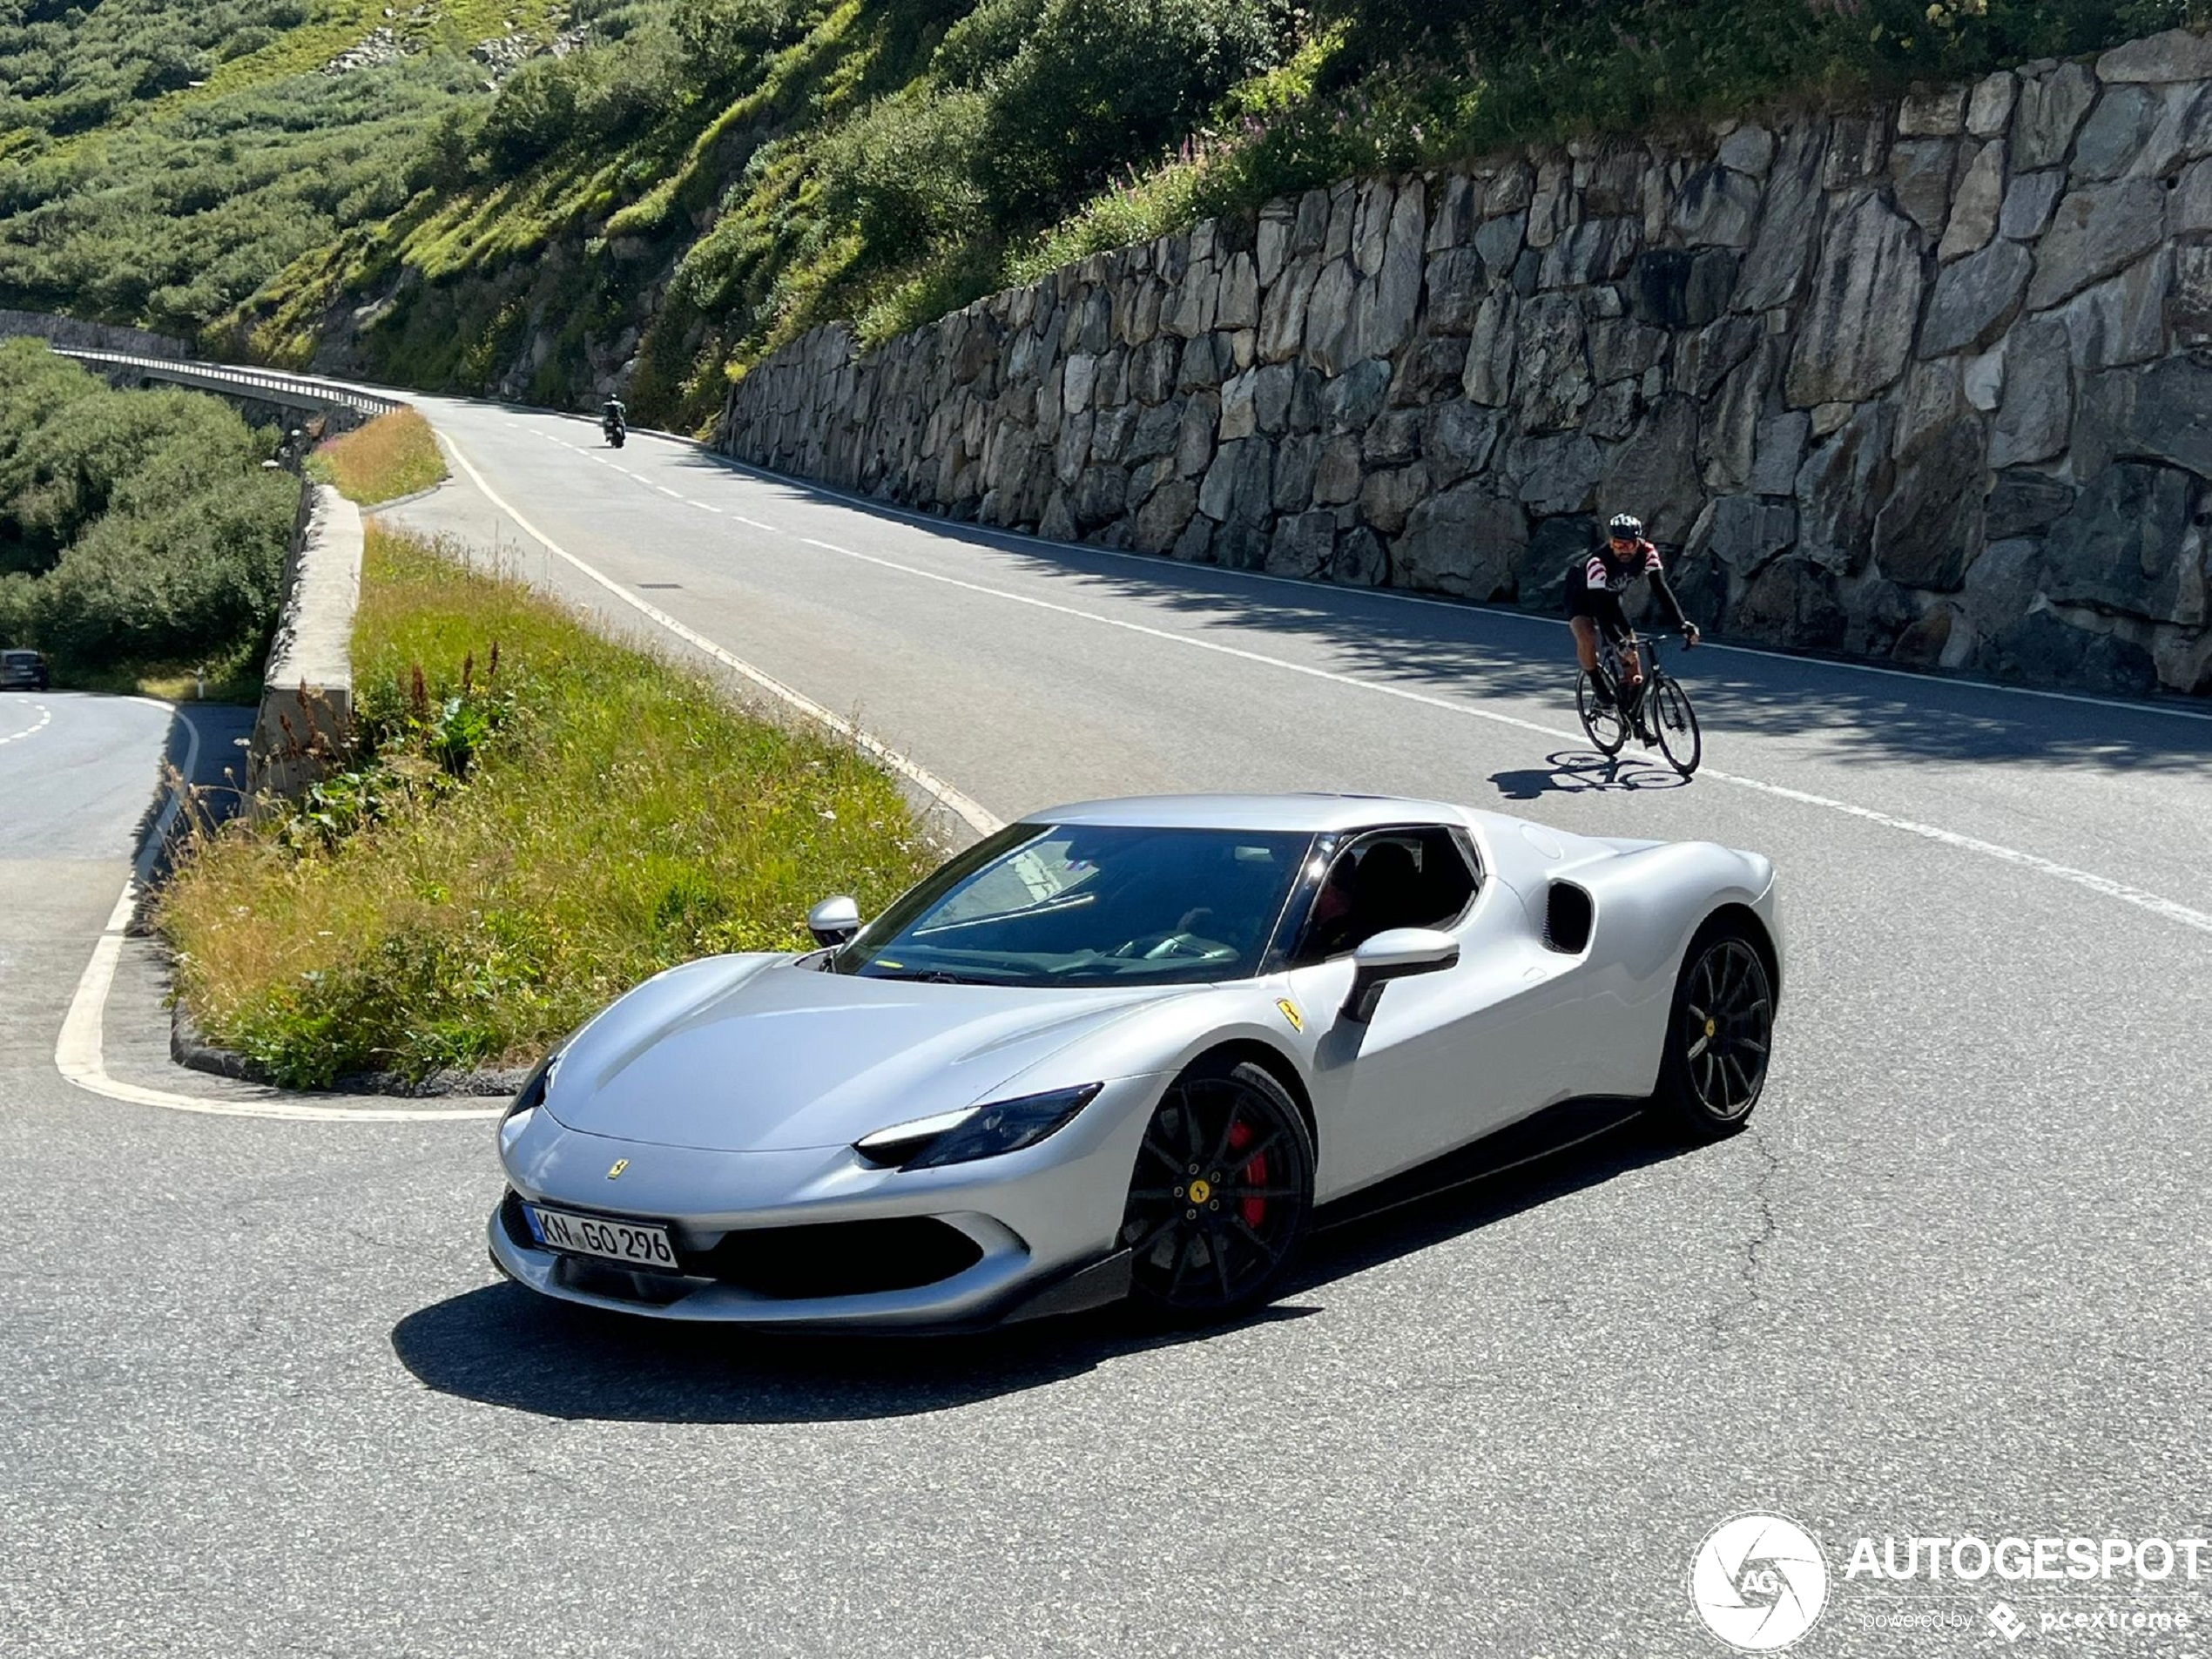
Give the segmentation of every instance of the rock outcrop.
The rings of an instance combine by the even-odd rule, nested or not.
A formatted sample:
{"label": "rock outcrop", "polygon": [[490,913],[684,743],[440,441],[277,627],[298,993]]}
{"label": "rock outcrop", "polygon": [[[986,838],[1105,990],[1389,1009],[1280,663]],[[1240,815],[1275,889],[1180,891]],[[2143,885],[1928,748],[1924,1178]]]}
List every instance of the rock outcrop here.
{"label": "rock outcrop", "polygon": [[974,521],[1184,559],[1555,610],[1565,566],[1612,511],[1638,511],[1676,551],[1677,578],[1718,632],[1933,667],[2128,691],[2212,692],[2212,44],[2177,30],[2080,63],[2040,63],[1864,113],[1723,127],[1701,151],[1642,144],[1501,156],[1460,172],[1348,182],[1069,266],[860,354],[841,326],[818,330],[755,367],[729,397],[721,443],[745,461]]}

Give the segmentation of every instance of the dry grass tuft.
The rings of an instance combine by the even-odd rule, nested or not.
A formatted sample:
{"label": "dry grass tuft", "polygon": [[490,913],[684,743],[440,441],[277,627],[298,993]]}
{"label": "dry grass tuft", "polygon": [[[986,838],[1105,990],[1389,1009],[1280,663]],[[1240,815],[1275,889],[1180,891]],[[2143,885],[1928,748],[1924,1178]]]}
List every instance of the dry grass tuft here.
{"label": "dry grass tuft", "polygon": [[448,474],[429,422],[413,408],[401,408],[377,417],[367,424],[320,446],[307,461],[310,473],[364,506],[372,506],[430,488],[445,479]]}

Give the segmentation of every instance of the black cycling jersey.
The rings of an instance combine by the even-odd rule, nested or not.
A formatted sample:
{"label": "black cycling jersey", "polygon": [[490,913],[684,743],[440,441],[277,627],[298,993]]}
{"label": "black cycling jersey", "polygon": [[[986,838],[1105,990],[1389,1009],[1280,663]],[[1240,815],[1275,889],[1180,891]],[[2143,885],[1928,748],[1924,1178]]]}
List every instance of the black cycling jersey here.
{"label": "black cycling jersey", "polygon": [[1648,578],[1676,629],[1687,631],[1689,621],[1668,582],[1658,550],[1651,542],[1639,539],[1626,553],[1617,552],[1608,541],[1569,570],[1567,585],[1567,611],[1569,617],[1588,616],[1615,640],[1630,636],[1632,632],[1622,607],[1621,596],[1638,580]]}

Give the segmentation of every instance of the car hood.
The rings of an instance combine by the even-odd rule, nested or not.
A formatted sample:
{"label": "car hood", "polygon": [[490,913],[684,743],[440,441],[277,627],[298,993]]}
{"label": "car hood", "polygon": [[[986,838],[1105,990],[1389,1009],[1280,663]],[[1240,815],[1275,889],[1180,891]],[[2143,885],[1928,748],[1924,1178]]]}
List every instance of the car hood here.
{"label": "car hood", "polygon": [[[1052,1053],[1142,1008],[1203,988],[1080,990],[919,983],[827,974],[758,956],[711,959],[658,977],[610,1006],[568,1046],[545,1106],[558,1122],[581,1131],[660,1144],[732,1151],[780,1150],[846,1145],[873,1131],[979,1102]],[[1039,1088],[1104,1079],[1040,1080]],[[1119,1076],[1145,1069],[1134,1060]]]}

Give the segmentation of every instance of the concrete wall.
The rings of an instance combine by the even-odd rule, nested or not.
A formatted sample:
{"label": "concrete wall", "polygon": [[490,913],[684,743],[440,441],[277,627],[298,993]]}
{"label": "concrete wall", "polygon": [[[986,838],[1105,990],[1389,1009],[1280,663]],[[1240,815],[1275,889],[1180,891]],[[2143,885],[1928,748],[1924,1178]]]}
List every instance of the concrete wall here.
{"label": "concrete wall", "polygon": [[1735,637],[2047,684],[2212,692],[2206,519],[2212,514],[2212,40],[2175,30],[2080,62],[2044,62],[1861,113],[1723,127],[1695,148],[1645,144],[1500,156],[1462,172],[1348,183],[1082,262],[858,355],[843,327],[819,330],[757,366],[729,397],[721,442],[740,459],[966,518],[1196,561],[1557,610],[1567,566],[1611,512],[1637,511],[1678,553],[1677,583],[1693,615]]}
{"label": "concrete wall", "polygon": [[351,636],[359,599],[364,529],[359,507],[327,485],[308,484],[303,490],[301,513],[287,556],[284,606],[265,671],[265,684],[249,750],[249,794],[294,797],[342,761],[351,732],[353,709]]}
{"label": "concrete wall", "polygon": [[0,338],[27,336],[43,338],[57,345],[87,349],[134,354],[152,357],[185,359],[193,354],[190,345],[182,340],[143,330],[44,314],[0,308]]}

